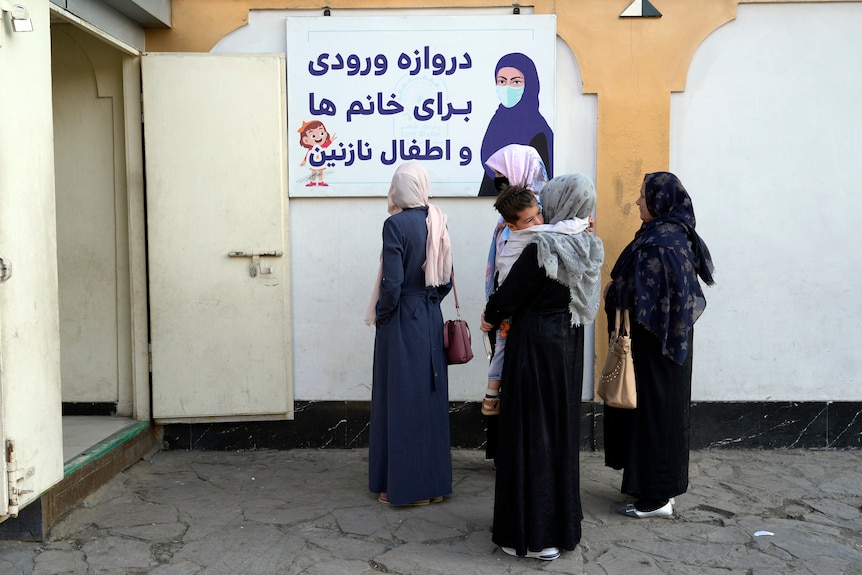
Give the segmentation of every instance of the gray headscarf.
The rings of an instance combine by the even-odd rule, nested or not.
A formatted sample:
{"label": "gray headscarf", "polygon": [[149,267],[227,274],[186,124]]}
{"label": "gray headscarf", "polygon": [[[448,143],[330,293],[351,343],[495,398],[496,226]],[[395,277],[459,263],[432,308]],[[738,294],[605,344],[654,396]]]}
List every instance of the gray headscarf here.
{"label": "gray headscarf", "polygon": [[[601,268],[604,256],[603,243],[594,234],[585,231],[574,235],[549,232],[538,232],[534,241],[538,247],[538,263],[545,271],[548,277],[566,285],[570,291],[570,307],[572,325],[592,324],[599,308],[601,287]],[[596,205],[596,192],[592,180],[581,174],[566,174],[551,179],[542,191],[542,203],[545,222],[551,224],[576,217],[587,219]]]}

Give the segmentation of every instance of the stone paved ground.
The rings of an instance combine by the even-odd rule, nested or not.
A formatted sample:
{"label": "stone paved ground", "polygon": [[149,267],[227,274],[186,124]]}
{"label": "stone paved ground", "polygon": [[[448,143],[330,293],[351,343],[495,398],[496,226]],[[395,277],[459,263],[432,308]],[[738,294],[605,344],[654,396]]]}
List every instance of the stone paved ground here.
{"label": "stone paved ground", "polygon": [[678,498],[673,519],[631,519],[613,512],[624,501],[618,491],[620,473],[604,467],[602,453],[581,453],[581,483],[585,517],[582,545],[553,562],[508,557],[490,541],[494,473],[480,451],[453,451],[455,494],[442,503],[416,508],[388,508],[366,490],[366,449],[232,452],[159,452],[149,461],[140,461],[96,493],[52,530],[51,540],[43,543],[0,542],[0,575],[110,574],[194,575],[347,574],[450,574],[485,575],[545,573],[710,575],[745,574],[862,575],[862,451],[773,450],[769,451],[716,450],[692,452],[690,492]]}

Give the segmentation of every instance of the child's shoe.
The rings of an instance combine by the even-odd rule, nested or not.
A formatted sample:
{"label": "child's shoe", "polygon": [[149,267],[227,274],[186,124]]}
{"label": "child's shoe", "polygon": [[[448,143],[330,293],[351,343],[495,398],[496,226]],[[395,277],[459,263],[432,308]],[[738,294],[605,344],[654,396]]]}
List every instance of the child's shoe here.
{"label": "child's shoe", "polygon": [[483,399],[482,403],[481,412],[483,415],[490,416],[499,415],[500,405],[500,400],[499,396],[491,397],[486,395]]}

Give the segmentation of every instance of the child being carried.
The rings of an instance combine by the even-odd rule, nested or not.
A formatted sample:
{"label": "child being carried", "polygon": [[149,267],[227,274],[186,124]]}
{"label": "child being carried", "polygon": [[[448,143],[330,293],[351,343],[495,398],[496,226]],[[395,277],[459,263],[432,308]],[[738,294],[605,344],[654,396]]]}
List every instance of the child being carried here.
{"label": "child being carried", "polygon": [[[509,235],[504,245],[497,252],[495,264],[494,291],[502,284],[523,250],[532,240],[536,232],[548,232],[566,234],[576,234],[593,228],[592,216],[588,219],[575,218],[551,224],[543,224],[542,209],[535,193],[524,186],[511,185],[504,188],[498,195],[494,205],[509,229]],[[499,414],[500,404],[500,390],[505,344],[511,319],[507,319],[494,329],[495,344],[489,367],[488,382],[481,410],[483,415],[490,416]]]}

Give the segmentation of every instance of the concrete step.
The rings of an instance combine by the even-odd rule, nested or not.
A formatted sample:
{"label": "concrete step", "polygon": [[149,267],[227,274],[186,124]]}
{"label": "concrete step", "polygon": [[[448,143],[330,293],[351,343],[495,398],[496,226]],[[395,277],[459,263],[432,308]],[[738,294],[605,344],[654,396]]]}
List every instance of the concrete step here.
{"label": "concrete step", "polygon": [[46,539],[52,526],[91,494],[117,475],[139,460],[157,451],[161,445],[161,427],[148,422],[133,422],[125,427],[67,461],[64,467],[64,478],[19,512],[18,516],[0,523],[0,540],[41,541]]}

